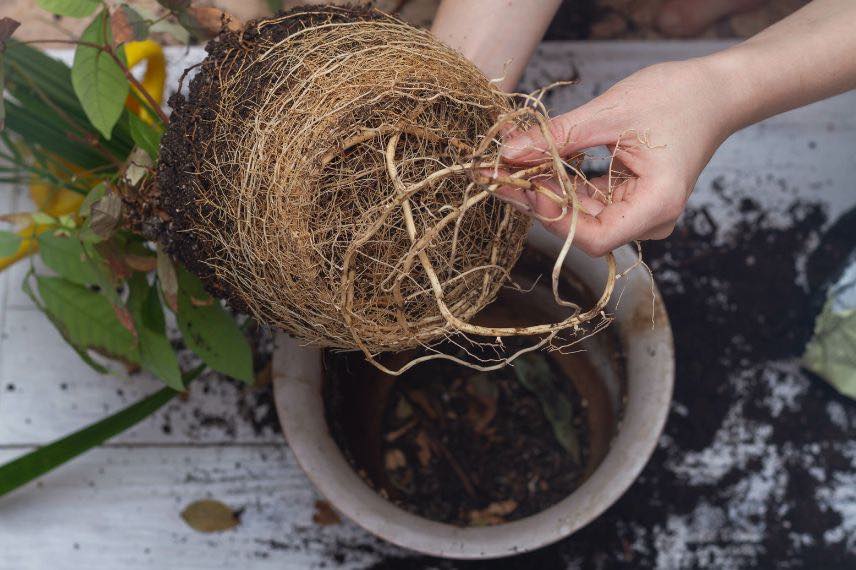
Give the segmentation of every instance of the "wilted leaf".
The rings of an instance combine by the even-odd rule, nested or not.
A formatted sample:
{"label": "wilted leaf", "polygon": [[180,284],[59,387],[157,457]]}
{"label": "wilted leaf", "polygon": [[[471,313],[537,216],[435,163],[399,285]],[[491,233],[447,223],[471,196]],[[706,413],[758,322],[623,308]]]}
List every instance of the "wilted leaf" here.
{"label": "wilted leaf", "polygon": [[312,518],[313,522],[321,526],[326,526],[335,525],[341,523],[341,519],[337,513],[333,509],[328,501],[320,500],[315,500],[315,511]]}
{"label": "wilted leaf", "polygon": [[233,317],[216,301],[206,305],[195,304],[191,299],[204,300],[210,298],[199,280],[180,266],[177,270],[179,288],[178,293],[178,325],[187,346],[213,369],[250,384],[253,383],[252,352],[246,339],[238,327]]}
{"label": "wilted leaf", "polygon": [[15,233],[7,231],[0,231],[0,257],[10,256],[16,253],[18,250],[22,241],[21,237]]}
{"label": "wilted leaf", "polygon": [[126,265],[135,271],[142,272],[146,272],[154,271],[157,267],[157,258],[154,256],[130,254],[126,254],[124,257],[124,261]]}
{"label": "wilted leaf", "polygon": [[189,505],[182,511],[181,516],[188,525],[196,531],[208,533],[225,531],[238,525],[240,521],[233,510],[223,503],[219,501],[211,499],[207,499],[194,502]]}
{"label": "wilted leaf", "polygon": [[400,449],[394,448],[386,451],[384,458],[384,465],[387,470],[393,471],[407,466],[407,462],[406,457]]}
{"label": "wilted leaf", "polygon": [[157,274],[162,293],[167,304],[174,313],[178,313],[178,283],[175,266],[169,255],[165,253],[160,245],[158,245],[156,251]]}
{"label": "wilted leaf", "polygon": [[80,206],[78,212],[80,216],[86,217],[90,216],[92,205],[102,198],[107,192],[109,188],[106,183],[102,182],[94,187],[88,192]]}
{"label": "wilted leaf", "polygon": [[58,236],[49,231],[39,236],[40,254],[45,264],[61,276],[79,285],[92,285],[100,282],[101,278],[96,263],[101,260],[90,259],[81,242],[73,237]]}
{"label": "wilted leaf", "polygon": [[209,39],[217,36],[223,27],[231,31],[236,31],[241,29],[242,25],[240,21],[233,16],[228,14],[221,10],[213,7],[192,6],[178,14],[179,21],[192,35],[198,39]]}
{"label": "wilted leaf", "polygon": [[140,148],[146,151],[153,162],[157,160],[158,153],[162,132],[141,120],[137,115],[131,113],[128,115],[130,132],[133,142]]}
{"label": "wilted leaf", "polygon": [[[113,128],[121,115],[130,87],[122,69],[104,49],[112,49],[112,36],[105,12],[101,12],[86,29],[81,36],[81,41],[105,47],[100,49],[86,45],[78,45],[76,49],[71,74],[72,85],[88,119],[97,130],[107,139],[111,138]],[[116,55],[124,62],[124,51],[120,47]]]}
{"label": "wilted leaf", "polygon": [[179,391],[184,390],[182,376],[177,357],[165,333],[165,321],[161,304],[156,288],[150,286],[144,274],[137,274],[129,281],[130,293],[128,301],[128,306],[134,317],[137,327],[139,341],[140,361],[142,367],[161,379],[165,384]]}
{"label": "wilted leaf", "polygon": [[6,41],[10,39],[13,34],[20,25],[20,22],[8,17],[0,18],[0,51],[4,51]]}
{"label": "wilted leaf", "polygon": [[577,463],[581,463],[581,453],[579,437],[573,423],[573,409],[569,400],[557,387],[554,375],[544,355],[530,353],[515,360],[513,368],[519,382],[537,397],[559,443],[573,458]]}
{"label": "wilted leaf", "polygon": [[125,179],[130,185],[134,186],[149,172],[153,165],[152,159],[147,151],[139,147],[135,147],[128,157],[126,169],[124,175]]}
{"label": "wilted leaf", "polygon": [[58,325],[69,342],[81,349],[96,349],[106,354],[136,362],[138,354],[134,337],[119,321],[110,302],[103,296],[84,287],[60,277],[37,276],[38,289],[46,310]]}
{"label": "wilted leaf", "polygon": [[110,17],[111,29],[114,45],[118,45],[132,41],[140,41],[145,39],[148,35],[149,23],[138,12],[126,4],[122,4],[113,11]]}
{"label": "wilted leaf", "polygon": [[81,18],[91,15],[101,3],[99,0],[38,0],[38,5],[45,10],[55,14],[77,18]]}
{"label": "wilted leaf", "polygon": [[114,312],[118,320],[123,327],[135,337],[137,337],[137,331],[135,326],[133,317],[130,312],[124,307],[116,305],[113,305]]}
{"label": "wilted leaf", "polygon": [[122,199],[114,192],[107,192],[102,198],[93,204],[91,208],[90,225],[90,229],[98,236],[103,239],[109,238],[113,233],[118,225],[121,218],[122,210]]}

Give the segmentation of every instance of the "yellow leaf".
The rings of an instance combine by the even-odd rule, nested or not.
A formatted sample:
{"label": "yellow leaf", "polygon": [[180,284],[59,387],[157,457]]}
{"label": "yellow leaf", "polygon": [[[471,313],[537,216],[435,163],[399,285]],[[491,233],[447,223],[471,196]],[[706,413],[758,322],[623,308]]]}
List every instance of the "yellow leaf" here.
{"label": "yellow leaf", "polygon": [[230,529],[238,525],[240,521],[233,510],[223,503],[219,501],[211,499],[206,499],[193,502],[182,511],[181,516],[188,525],[195,530],[206,533],[219,532]]}

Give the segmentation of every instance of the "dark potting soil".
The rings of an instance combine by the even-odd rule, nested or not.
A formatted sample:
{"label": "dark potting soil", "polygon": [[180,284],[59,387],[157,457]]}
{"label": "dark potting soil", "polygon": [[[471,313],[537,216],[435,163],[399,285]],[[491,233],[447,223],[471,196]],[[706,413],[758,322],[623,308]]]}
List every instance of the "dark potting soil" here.
{"label": "dark potting soil", "polygon": [[[570,406],[572,413],[564,428],[574,441],[570,451],[561,445],[537,395],[525,387],[509,368],[484,374],[447,361],[437,361],[416,367],[393,383],[383,415],[380,434],[382,474],[374,480],[356,463],[357,468],[374,487],[404,509],[430,519],[462,526],[499,524],[539,512],[566,497],[580,484],[585,472],[589,440],[586,404],[548,356],[541,354],[532,357],[547,365],[552,381]],[[348,439],[340,435],[340,446],[345,447]],[[358,380],[345,376],[343,382]]]}

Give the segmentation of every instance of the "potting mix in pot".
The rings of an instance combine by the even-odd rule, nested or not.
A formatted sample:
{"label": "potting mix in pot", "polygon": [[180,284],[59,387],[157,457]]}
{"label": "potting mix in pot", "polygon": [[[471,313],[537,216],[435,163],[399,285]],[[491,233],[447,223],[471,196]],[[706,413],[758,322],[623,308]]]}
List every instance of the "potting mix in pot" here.
{"label": "potting mix in pot", "polygon": [[[561,273],[580,209],[578,193],[590,184],[581,170],[582,156],[560,159],[540,97],[513,97],[501,92],[471,63],[424,32],[372,8],[309,6],[240,26],[217,17],[219,35],[207,44],[207,59],[188,71],[189,85],[171,97],[169,118],[125,66],[130,41],[150,33],[131,7],[101,10],[85,33],[70,74],[66,68],[25,45],[9,43],[9,126],[18,143],[44,162],[61,192],[70,191],[76,200],[71,210],[31,218],[45,264],[59,276],[28,275],[28,291],[79,353],[101,370],[91,353],[120,358],[131,370],[144,367],[179,392],[199,368],[183,373],[173,346],[190,348],[205,366],[251,382],[251,358],[242,334],[256,323],[283,330],[314,346],[352,352],[331,355],[331,368],[361,372],[331,376],[334,393],[384,378],[389,384],[375,419],[372,468],[355,463],[382,494],[426,517],[462,524],[492,524],[530,514],[558,501],[581,483],[603,455],[618,421],[617,391],[600,389],[596,415],[591,393],[600,373],[579,350],[611,321],[605,310],[618,276],[613,255],[607,254],[604,289],[593,294],[571,285]],[[526,271],[517,266],[531,221],[528,215],[492,194],[507,185],[551,200],[572,225],[557,260],[526,254]],[[539,129],[548,142],[543,163],[514,169],[500,161],[501,133],[514,129]],[[43,127],[70,120],[94,146],[62,146],[63,138],[43,136]],[[212,10],[167,1],[172,17],[197,32]],[[167,338],[164,312],[175,312],[181,337]],[[217,298],[251,319],[241,331]],[[123,89],[108,93],[84,79],[94,74]],[[153,411],[175,393],[169,390],[145,405]],[[78,326],[81,320],[100,325],[97,336]],[[111,430],[145,416],[136,410]],[[534,276],[545,275],[534,296]],[[350,412],[336,406],[333,420]],[[32,88],[32,78],[45,83],[45,89]],[[72,304],[86,314],[69,314]],[[63,171],[76,173],[63,183]],[[39,69],[60,66],[48,75]]]}
{"label": "potting mix in pot", "polygon": [[[617,337],[608,329],[580,344],[580,351],[531,353],[518,358],[512,366],[485,373],[444,359],[423,364],[396,378],[379,371],[357,353],[326,353],[324,402],[332,435],[352,466],[369,485],[402,508],[432,520],[463,526],[483,526],[503,523],[534,514],[569,496],[594,470],[606,454],[619,425],[624,395],[623,355]],[[547,259],[532,249],[525,251],[512,276],[528,293],[506,289],[479,317],[479,321],[495,325],[521,325],[546,316],[539,301],[550,296],[549,288],[537,280]],[[562,281],[563,293],[580,302],[590,302],[593,295],[566,273]],[[442,350],[464,357],[462,348],[447,343]],[[419,352],[394,355],[387,358],[406,362]],[[508,348],[515,349],[522,341],[511,339]]]}

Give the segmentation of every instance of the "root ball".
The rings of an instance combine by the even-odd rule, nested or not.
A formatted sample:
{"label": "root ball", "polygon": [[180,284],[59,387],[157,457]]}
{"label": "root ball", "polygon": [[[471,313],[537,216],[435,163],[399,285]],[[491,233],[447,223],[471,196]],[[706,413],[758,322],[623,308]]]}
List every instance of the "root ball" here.
{"label": "root ball", "polygon": [[[495,160],[498,144],[490,133],[500,117],[513,106],[471,63],[424,32],[371,9],[317,7],[303,9],[248,24],[244,30],[224,33],[208,45],[208,55],[191,82],[188,96],[174,95],[172,118],[161,148],[158,178],[163,210],[168,214],[169,249],[216,294],[261,320],[319,346],[369,351],[398,350],[434,342],[456,331],[455,320],[467,321],[494,298],[523,249],[529,218],[485,192],[471,166],[477,161]],[[442,314],[438,298],[455,318]]]}

